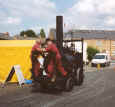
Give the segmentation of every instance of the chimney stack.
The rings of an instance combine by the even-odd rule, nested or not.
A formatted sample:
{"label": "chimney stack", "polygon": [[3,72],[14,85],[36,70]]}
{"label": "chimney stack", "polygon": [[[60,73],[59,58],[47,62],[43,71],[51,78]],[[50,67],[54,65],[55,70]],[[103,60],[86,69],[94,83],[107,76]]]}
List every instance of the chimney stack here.
{"label": "chimney stack", "polygon": [[56,35],[57,45],[59,49],[61,49],[63,45],[63,16],[57,16],[56,19]]}

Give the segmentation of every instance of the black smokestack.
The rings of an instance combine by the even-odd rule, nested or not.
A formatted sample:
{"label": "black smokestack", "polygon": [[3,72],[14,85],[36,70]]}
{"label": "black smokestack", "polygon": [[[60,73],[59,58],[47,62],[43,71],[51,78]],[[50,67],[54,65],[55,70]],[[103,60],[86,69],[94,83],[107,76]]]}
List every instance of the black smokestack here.
{"label": "black smokestack", "polygon": [[56,35],[57,45],[59,49],[61,49],[63,45],[63,16],[57,16],[56,19]]}

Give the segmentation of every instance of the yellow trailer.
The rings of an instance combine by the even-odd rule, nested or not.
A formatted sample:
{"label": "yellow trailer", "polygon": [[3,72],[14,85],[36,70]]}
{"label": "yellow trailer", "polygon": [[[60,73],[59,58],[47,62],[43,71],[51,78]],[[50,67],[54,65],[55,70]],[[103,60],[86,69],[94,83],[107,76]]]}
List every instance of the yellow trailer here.
{"label": "yellow trailer", "polygon": [[[31,49],[35,42],[35,40],[0,40],[0,82],[2,82],[3,83],[7,77],[13,65],[17,65],[17,64],[21,66],[21,69],[23,73],[25,79],[30,79],[31,75],[30,68],[31,70],[31,62],[30,57]],[[12,82],[17,82],[17,78],[16,75],[14,75],[11,81]]]}

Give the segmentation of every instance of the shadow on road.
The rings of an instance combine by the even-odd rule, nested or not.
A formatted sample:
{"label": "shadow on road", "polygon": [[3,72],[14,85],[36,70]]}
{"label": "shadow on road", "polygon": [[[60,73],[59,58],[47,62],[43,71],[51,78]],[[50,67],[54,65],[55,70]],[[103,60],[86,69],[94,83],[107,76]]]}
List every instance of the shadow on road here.
{"label": "shadow on road", "polygon": [[34,93],[38,93],[47,94],[58,95],[62,94],[63,91],[60,89],[56,88],[52,88],[44,89],[39,86],[35,87],[32,87],[32,88],[31,92]]}

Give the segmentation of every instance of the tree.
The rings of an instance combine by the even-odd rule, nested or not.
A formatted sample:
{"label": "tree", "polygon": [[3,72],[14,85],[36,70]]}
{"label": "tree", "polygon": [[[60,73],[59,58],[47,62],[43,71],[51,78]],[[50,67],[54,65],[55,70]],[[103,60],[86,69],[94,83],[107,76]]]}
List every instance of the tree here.
{"label": "tree", "polygon": [[32,30],[31,29],[24,31],[20,32],[20,36],[23,36],[23,38],[25,34],[27,37],[37,37],[35,32]]}
{"label": "tree", "polygon": [[34,31],[30,29],[31,30],[28,30],[24,33],[28,36],[26,37],[37,37],[35,32]]}
{"label": "tree", "polygon": [[95,48],[91,47],[89,47],[87,48],[88,60],[91,61],[97,52],[98,54],[99,52],[99,50]]}
{"label": "tree", "polygon": [[21,31],[20,34],[20,36],[24,36],[25,32],[26,31]]}
{"label": "tree", "polygon": [[41,38],[45,38],[46,36],[43,28],[42,30],[41,28],[40,33]]}

